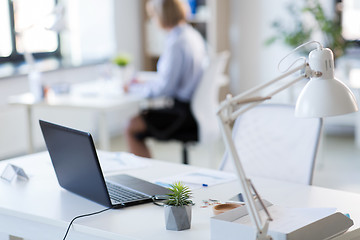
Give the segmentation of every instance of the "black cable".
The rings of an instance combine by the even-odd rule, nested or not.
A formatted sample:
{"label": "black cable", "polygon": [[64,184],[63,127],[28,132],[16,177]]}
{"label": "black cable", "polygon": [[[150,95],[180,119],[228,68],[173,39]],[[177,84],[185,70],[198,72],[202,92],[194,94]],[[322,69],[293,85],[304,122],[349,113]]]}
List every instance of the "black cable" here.
{"label": "black cable", "polygon": [[77,216],[73,218],[69,224],[64,237],[63,240],[65,240],[67,236],[71,226],[76,219],[80,218],[94,215],[99,214],[108,210],[113,209],[113,207],[109,207],[111,208],[108,208],[95,212],[87,214]]}

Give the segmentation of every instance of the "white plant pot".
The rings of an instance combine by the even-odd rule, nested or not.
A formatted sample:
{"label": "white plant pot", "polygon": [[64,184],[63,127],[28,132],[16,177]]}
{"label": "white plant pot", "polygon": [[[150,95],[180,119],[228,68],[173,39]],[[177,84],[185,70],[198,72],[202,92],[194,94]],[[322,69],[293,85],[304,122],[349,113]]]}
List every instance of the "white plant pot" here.
{"label": "white plant pot", "polygon": [[113,71],[113,75],[115,79],[115,81],[117,81],[123,85],[128,84],[131,80],[133,73],[133,66],[131,66],[130,64],[126,66],[120,66],[114,65]]}
{"label": "white plant pot", "polygon": [[164,207],[165,213],[165,215],[166,229],[169,230],[179,231],[183,230],[190,229],[191,225],[191,213],[192,207],[191,205],[187,206],[173,206],[165,205]]}

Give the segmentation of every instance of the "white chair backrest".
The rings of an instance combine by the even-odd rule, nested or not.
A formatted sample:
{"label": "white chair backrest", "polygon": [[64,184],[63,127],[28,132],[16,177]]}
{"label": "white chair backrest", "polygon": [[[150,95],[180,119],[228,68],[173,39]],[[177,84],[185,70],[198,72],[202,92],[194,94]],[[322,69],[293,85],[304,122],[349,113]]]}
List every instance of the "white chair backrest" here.
{"label": "white chair backrest", "polygon": [[202,143],[212,142],[220,137],[220,131],[217,118],[216,117],[216,112],[219,105],[219,90],[225,79],[224,73],[230,54],[226,51],[218,54],[211,58],[208,64],[204,70],[203,76],[196,89],[194,93],[193,97],[191,101],[191,108],[199,127],[199,142]]}
{"label": "white chair backrest", "polygon": [[[236,120],[232,131],[234,142],[246,175],[249,177],[257,176],[304,184],[311,184],[315,160],[322,127],[322,120],[318,118],[294,118],[294,106],[274,104],[262,104],[239,116]],[[228,153],[225,153],[220,169],[226,171],[235,171],[233,162]]]}

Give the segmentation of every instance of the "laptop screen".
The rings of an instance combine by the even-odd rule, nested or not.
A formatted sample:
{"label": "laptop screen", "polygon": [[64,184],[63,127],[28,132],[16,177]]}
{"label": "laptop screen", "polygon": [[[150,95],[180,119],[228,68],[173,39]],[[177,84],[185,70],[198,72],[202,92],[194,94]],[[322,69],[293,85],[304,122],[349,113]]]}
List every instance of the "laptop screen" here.
{"label": "laptop screen", "polygon": [[89,133],[84,132],[68,128],[41,120],[39,121],[40,125],[55,171],[59,184],[65,189],[106,206],[112,206],[98,159],[92,137]]}

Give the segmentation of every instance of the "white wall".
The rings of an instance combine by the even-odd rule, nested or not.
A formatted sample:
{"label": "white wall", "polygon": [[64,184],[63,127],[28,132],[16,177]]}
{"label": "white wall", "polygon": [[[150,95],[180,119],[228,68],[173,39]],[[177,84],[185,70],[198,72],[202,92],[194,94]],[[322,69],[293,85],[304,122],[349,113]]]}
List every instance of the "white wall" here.
{"label": "white wall", "polygon": [[143,19],[143,13],[142,4],[143,0],[114,0],[115,12],[114,16],[115,20],[116,35],[117,47],[117,53],[126,53],[131,55],[135,69],[141,69],[143,65],[143,39],[141,27]]}
{"label": "white wall", "polygon": [[232,58],[230,66],[231,84],[231,89],[234,94],[238,93],[248,89],[260,83],[268,81],[280,74],[277,70],[277,65],[280,60],[290,49],[281,44],[275,44],[269,47],[264,46],[265,40],[274,34],[271,28],[271,22],[277,18],[286,19],[284,4],[288,0],[280,0],[274,1],[260,0],[244,1],[232,0],[231,5],[231,20],[230,35]]}

